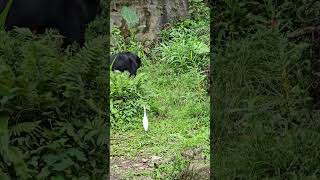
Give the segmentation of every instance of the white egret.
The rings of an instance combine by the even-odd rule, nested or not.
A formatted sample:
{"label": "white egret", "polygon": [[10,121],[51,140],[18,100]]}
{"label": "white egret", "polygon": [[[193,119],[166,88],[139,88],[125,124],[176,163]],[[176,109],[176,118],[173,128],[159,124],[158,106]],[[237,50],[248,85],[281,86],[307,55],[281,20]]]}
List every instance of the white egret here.
{"label": "white egret", "polygon": [[147,131],[148,129],[148,120],[146,111],[146,107],[144,105],[144,111],[143,124],[144,130]]}

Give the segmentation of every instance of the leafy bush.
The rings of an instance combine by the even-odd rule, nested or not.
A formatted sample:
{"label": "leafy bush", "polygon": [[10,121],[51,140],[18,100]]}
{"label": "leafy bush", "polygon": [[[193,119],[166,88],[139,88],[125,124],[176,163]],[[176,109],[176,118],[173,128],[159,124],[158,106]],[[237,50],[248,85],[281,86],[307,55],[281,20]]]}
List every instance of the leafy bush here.
{"label": "leafy bush", "polygon": [[136,128],[139,123],[140,126],[141,119],[143,112],[143,105],[146,105],[147,99],[148,101],[148,96],[146,88],[147,87],[146,83],[145,74],[140,73],[133,79],[129,78],[129,73],[123,73],[111,72],[110,82],[110,86],[111,90],[110,95],[111,125],[113,130],[128,130],[134,128]]}
{"label": "leafy bush", "polygon": [[155,50],[155,54],[160,54],[162,60],[168,63],[174,67],[177,73],[182,73],[186,71],[190,68],[196,67],[202,69],[209,65],[209,55],[210,49],[208,45],[209,43],[209,39],[207,35],[209,32],[208,22],[203,21],[198,22],[193,20],[187,20],[177,24],[171,29],[167,31],[163,31],[163,39],[159,46]]}
{"label": "leafy bush", "polygon": [[113,26],[111,30],[112,30],[111,32],[110,45],[111,49],[110,47],[110,52],[113,53],[124,51],[128,50],[127,49],[127,45],[125,43],[124,37],[120,34],[121,32],[119,28],[120,27]]}
{"label": "leafy bush", "polygon": [[35,36],[27,29],[18,29],[14,32],[7,33],[0,30],[0,109],[1,119],[0,132],[1,136],[0,147],[0,173],[2,178],[35,179],[62,179],[66,178],[89,179],[107,179],[107,153],[108,129],[107,98],[106,63],[107,57],[105,51],[108,47],[107,42],[107,36],[97,35],[92,39],[87,39],[86,46],[77,53],[70,49],[62,52],[60,48],[62,40],[56,31],[50,31],[45,34]]}
{"label": "leafy bush", "polygon": [[215,152],[213,163],[216,177],[220,179],[231,179],[235,178],[246,179],[292,179],[296,178],[302,179],[319,177],[319,166],[317,166],[319,150],[314,143],[319,143],[319,124],[313,122],[310,110],[312,100],[309,96],[310,79],[310,61],[302,56],[304,51],[308,46],[304,44],[297,44],[289,43],[286,37],[281,34],[279,30],[263,28],[256,33],[242,40],[232,41],[226,45],[226,49],[218,51],[213,62],[213,74],[215,78],[213,86],[213,112]]}
{"label": "leafy bush", "polygon": [[[310,78],[307,74],[309,70],[309,61],[300,59],[303,51],[306,46],[303,44],[297,45],[288,43],[286,39],[276,30],[261,30],[251,37],[240,41],[232,41],[227,47],[225,51],[221,51],[215,56],[216,60],[213,64],[214,68],[213,73],[215,80],[213,87],[215,92],[213,96],[215,100],[215,120],[217,120],[217,136],[224,137],[233,134],[237,135],[236,131],[229,131],[235,126],[246,125],[246,121],[251,121],[259,115],[260,123],[266,121],[275,126],[283,127],[279,124],[284,123],[291,127],[294,119],[298,121],[306,115],[310,100],[308,93]],[[262,117],[260,113],[266,113]],[[230,126],[223,126],[228,123]],[[279,129],[275,129],[277,133]],[[245,132],[239,132],[240,134]]]}
{"label": "leafy bush", "polygon": [[197,21],[201,21],[206,20],[208,23],[210,20],[210,8],[204,4],[203,0],[189,0],[189,9],[190,19],[197,20]]}
{"label": "leafy bush", "polygon": [[[254,1],[229,1],[218,1],[212,8],[214,28],[212,34],[214,50],[212,69],[213,84],[212,95],[213,100],[212,109],[212,124],[214,133],[212,144],[214,151],[214,170],[216,179],[319,179],[319,150],[318,146],[320,125],[316,120],[319,113],[312,112],[312,99],[309,92],[312,87],[311,59],[316,53],[312,54],[312,46],[317,47],[309,35],[294,38],[295,42],[288,40],[289,35],[293,32],[305,31],[302,28],[319,24],[319,1],[307,1],[303,0],[289,1],[276,1],[272,0]],[[308,41],[308,45],[301,43]]]}
{"label": "leafy bush", "polygon": [[320,134],[313,129],[308,129],[305,126],[305,129],[301,128],[287,131],[282,136],[268,135],[261,133],[261,135],[256,135],[249,138],[241,138],[234,142],[227,145],[227,151],[219,153],[215,158],[216,162],[214,167],[216,173],[216,177],[231,179],[237,178],[240,179],[277,179],[281,180],[288,179],[319,179],[320,176],[319,171],[320,167],[318,162],[320,149],[318,145],[320,142]]}
{"label": "leafy bush", "polygon": [[143,50],[143,46],[141,42],[137,41],[134,36],[129,42],[125,41],[124,37],[121,36],[119,27],[115,26],[113,26],[112,30],[112,34],[110,42],[110,46],[111,46],[110,50],[111,54],[114,53],[127,51],[132,52],[139,56],[141,59],[142,57],[142,63],[143,63],[147,60],[148,60]]}
{"label": "leafy bush", "polygon": [[212,25],[213,23],[213,29],[212,37],[215,43],[214,46],[217,47],[223,46],[230,40],[248,36],[257,31],[259,27],[279,28],[283,32],[293,31],[306,26],[311,26],[319,23],[319,18],[320,10],[319,12],[320,3],[319,1],[297,0],[293,1],[279,0],[281,1],[271,0],[255,1],[237,0],[239,1],[231,0],[226,1],[217,1],[211,10],[213,14]]}

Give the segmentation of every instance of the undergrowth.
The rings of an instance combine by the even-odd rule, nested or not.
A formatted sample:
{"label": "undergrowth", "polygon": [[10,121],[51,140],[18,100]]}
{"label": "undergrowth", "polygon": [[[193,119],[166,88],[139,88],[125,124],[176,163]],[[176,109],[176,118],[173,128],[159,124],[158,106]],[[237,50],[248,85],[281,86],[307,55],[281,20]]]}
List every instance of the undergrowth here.
{"label": "undergrowth", "polygon": [[[138,177],[152,177],[152,179],[175,179],[190,164],[190,160],[182,155],[183,151],[200,149],[203,162],[208,164],[209,158],[209,100],[207,92],[206,75],[202,72],[209,66],[209,26],[208,9],[201,4],[203,15],[197,17],[198,11],[189,19],[171,25],[170,29],[161,30],[161,42],[153,47],[148,54],[144,53],[142,44],[136,41],[135,37],[129,37],[131,41],[126,41],[121,37],[119,28],[113,25],[111,41],[111,54],[123,51],[130,51],[142,58],[142,65],[135,78],[129,78],[127,73],[111,72],[111,98],[110,102],[112,107],[111,118],[111,142],[112,146],[111,157],[115,159],[111,165],[114,174],[119,174],[120,178],[134,179]],[[139,164],[140,158],[148,159],[151,155],[162,158],[151,170],[141,170],[137,167],[132,169],[127,163]],[[143,108],[146,104],[149,123],[149,131],[145,133],[142,126]],[[122,169],[116,167],[123,162]],[[199,6],[199,2],[195,2],[195,5]]]}
{"label": "undergrowth", "polygon": [[108,86],[106,79],[108,42],[102,27],[107,17],[103,15],[90,25],[87,35],[85,47],[78,51],[71,49],[61,50],[62,39],[56,31],[49,30],[44,35],[34,35],[30,30],[19,28],[12,32],[0,31],[0,115],[0,173],[1,179],[107,179],[107,171],[108,115],[106,110]]}
{"label": "undergrowth", "polygon": [[213,79],[212,100],[212,132],[212,163],[213,176],[217,179],[320,179],[319,152],[318,144],[320,139],[318,116],[312,109],[312,99],[309,92],[312,87],[312,63],[310,53],[313,45],[310,39],[304,37],[298,38],[294,41],[288,38],[289,34],[304,27],[317,24],[319,12],[319,1],[280,1],[266,0],[261,2],[237,1],[226,1],[217,3],[212,9],[214,14],[214,33],[212,37],[215,43],[213,47],[212,75]]}
{"label": "undergrowth", "polygon": [[209,45],[209,32],[208,21],[198,21],[190,19],[177,24],[172,28],[167,31],[163,31],[162,36],[162,41],[159,46],[155,49],[157,56],[174,68],[173,69],[178,73],[182,73],[187,71],[191,68],[197,68],[200,70],[204,70],[208,65],[208,61],[210,49],[208,43]]}

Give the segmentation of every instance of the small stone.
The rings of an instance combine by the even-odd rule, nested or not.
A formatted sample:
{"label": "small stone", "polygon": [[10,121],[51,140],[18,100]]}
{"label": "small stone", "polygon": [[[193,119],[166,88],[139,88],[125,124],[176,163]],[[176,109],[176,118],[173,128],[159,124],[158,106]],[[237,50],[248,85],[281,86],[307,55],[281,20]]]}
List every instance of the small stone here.
{"label": "small stone", "polygon": [[139,167],[141,165],[139,164],[134,164],[133,167]]}
{"label": "small stone", "polygon": [[154,163],[148,163],[148,166],[152,168],[154,167]]}
{"label": "small stone", "polygon": [[151,156],[151,160],[154,161],[160,160],[162,158],[158,156]]}
{"label": "small stone", "polygon": [[126,164],[130,162],[131,161],[125,160],[127,161],[123,161],[122,164]]}
{"label": "small stone", "polygon": [[187,150],[183,152],[182,151],[182,155],[187,158],[192,159],[193,159],[194,155],[194,151],[192,150]]}

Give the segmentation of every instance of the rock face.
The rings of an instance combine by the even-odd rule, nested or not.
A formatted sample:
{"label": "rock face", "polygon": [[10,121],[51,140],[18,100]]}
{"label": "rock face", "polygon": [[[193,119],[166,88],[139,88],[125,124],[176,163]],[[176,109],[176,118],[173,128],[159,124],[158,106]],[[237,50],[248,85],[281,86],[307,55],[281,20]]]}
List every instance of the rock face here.
{"label": "rock face", "polygon": [[125,21],[121,16],[120,12],[122,7],[125,6],[133,8],[137,11],[139,18],[139,23],[137,26],[138,31],[137,36],[138,40],[142,42],[147,46],[154,42],[158,40],[160,31],[165,24],[184,19],[189,16],[188,11],[188,0],[111,0],[110,12],[111,18],[111,23],[119,27],[124,37],[128,36],[127,29],[128,28]]}
{"label": "rock face", "polygon": [[210,178],[210,168],[209,164],[202,163],[198,162],[195,162],[191,163],[187,169],[186,169],[181,173],[179,175],[177,179],[182,180],[209,180]]}
{"label": "rock face", "polygon": [[190,160],[190,163],[188,167],[179,174],[177,179],[182,180],[209,180],[210,178],[210,165],[206,162],[205,161],[206,157],[201,155],[201,149],[190,149],[181,153],[181,155],[185,157],[186,159]]}

